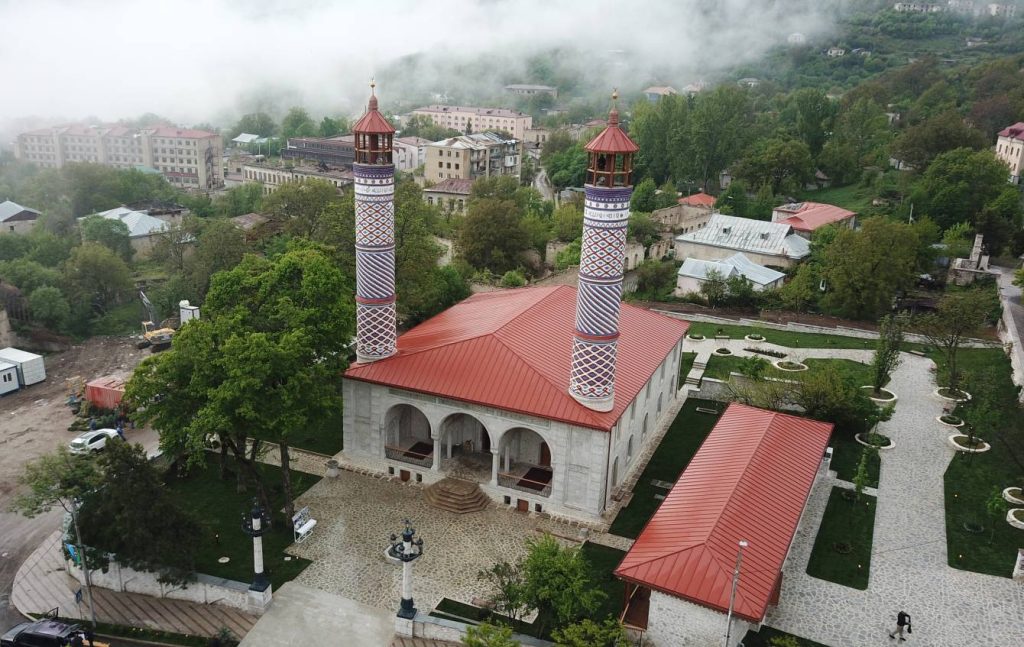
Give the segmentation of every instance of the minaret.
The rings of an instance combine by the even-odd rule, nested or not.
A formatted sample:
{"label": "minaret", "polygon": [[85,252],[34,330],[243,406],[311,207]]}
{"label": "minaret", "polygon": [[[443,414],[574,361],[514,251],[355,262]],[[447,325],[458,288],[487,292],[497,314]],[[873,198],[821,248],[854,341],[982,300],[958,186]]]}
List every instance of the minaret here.
{"label": "minaret", "polygon": [[633,157],[639,148],[618,125],[617,92],[612,95],[613,103],[606,128],[585,147],[588,154],[584,220],[579,277],[579,284],[569,390],[570,395],[583,405],[596,411],[610,411],[614,405],[614,383],[618,324],[632,183]]}
{"label": "minaret", "polygon": [[357,362],[371,362],[391,356],[396,350],[394,195],[394,166],[392,160],[392,143],[395,130],[379,112],[374,89],[376,83],[371,82],[371,95],[366,113],[353,127],[355,154],[353,167],[355,199],[356,257],[356,304]]}

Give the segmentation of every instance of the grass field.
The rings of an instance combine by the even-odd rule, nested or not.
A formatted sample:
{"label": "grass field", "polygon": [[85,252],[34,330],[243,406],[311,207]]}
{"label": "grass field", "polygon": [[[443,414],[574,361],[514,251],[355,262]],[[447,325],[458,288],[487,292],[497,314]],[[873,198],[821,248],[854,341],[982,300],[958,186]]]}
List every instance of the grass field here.
{"label": "grass field", "polygon": [[[253,493],[237,493],[233,469],[229,480],[219,480],[219,469],[216,459],[211,458],[206,467],[193,469],[186,477],[170,479],[166,485],[181,505],[195,513],[204,529],[199,545],[196,567],[198,572],[218,577],[244,582],[251,581],[253,574],[252,540],[241,531],[240,517],[252,508]],[[281,486],[281,472],[279,468],[261,464],[259,467],[266,481],[271,504],[275,510],[272,529],[263,536],[264,561],[273,586],[277,588],[298,575],[311,562],[293,557],[286,561],[284,549],[293,543],[293,533],[278,510],[285,504]],[[308,474],[293,471],[291,477],[296,498],[320,479]],[[228,557],[230,561],[223,565],[217,561],[221,557]]]}
{"label": "grass field", "polygon": [[[861,455],[865,447],[856,442],[850,434],[834,433],[829,443],[833,449],[833,453],[830,468],[836,472],[839,479],[850,482],[854,479]],[[868,481],[866,485],[874,488],[878,488],[881,461],[878,453],[869,454],[868,465]]]}
{"label": "grass field", "polygon": [[593,587],[602,590],[607,596],[600,608],[593,615],[595,621],[611,616],[617,619],[621,613],[624,599],[624,583],[612,574],[625,555],[624,551],[586,541],[581,548],[581,553],[591,565]]}
{"label": "grass field", "polygon": [[874,340],[835,335],[811,333],[803,333],[765,328],[735,325],[694,322],[689,329],[689,333],[703,335],[709,339],[701,344],[711,344],[712,349],[715,341],[713,337],[717,334],[729,335],[730,339],[742,339],[746,335],[754,333],[763,335],[767,342],[788,347],[858,349],[874,349]]}
{"label": "grass field", "polygon": [[611,533],[626,537],[635,538],[660,505],[660,500],[655,498],[655,494],[667,495],[667,490],[655,487],[650,481],[659,480],[674,484],[715,424],[720,416],[696,412],[696,407],[709,408],[724,411],[725,404],[690,398],[685,403],[657,448],[635,486],[631,502],[619,512],[610,529]]}
{"label": "grass field", "polygon": [[835,205],[860,213],[870,210],[872,200],[877,196],[877,191],[872,187],[866,187],[859,184],[837,187],[832,187],[811,191],[807,191],[803,193],[804,200]]}
{"label": "grass field", "polygon": [[[864,591],[868,585],[876,503],[876,498],[863,494],[860,502],[849,501],[843,496],[844,490],[833,486],[807,567],[807,573],[814,577]],[[844,555],[833,548],[838,544],[846,544],[850,551]]]}

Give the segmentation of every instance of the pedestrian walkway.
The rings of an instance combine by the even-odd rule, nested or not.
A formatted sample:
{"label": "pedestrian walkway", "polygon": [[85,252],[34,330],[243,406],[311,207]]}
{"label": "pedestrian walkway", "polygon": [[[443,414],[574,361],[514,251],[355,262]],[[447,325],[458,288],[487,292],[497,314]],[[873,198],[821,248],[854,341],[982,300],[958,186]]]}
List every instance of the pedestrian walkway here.
{"label": "pedestrian walkway", "polygon": [[[930,360],[904,353],[902,365],[896,370],[888,387],[900,396],[892,420],[880,424],[879,431],[895,440],[897,448],[881,453],[882,465],[876,515],[869,587],[864,592],[807,576],[806,567],[830,488],[825,482],[816,487],[784,571],[780,605],[767,616],[768,625],[835,647],[867,647],[890,644],[887,634],[898,610],[905,609],[914,619],[913,643],[932,647],[969,645],[1001,647],[1020,643],[1024,617],[1024,587],[1012,580],[949,568],[946,552],[943,475],[954,452],[945,441],[949,430],[936,421],[945,403],[932,394],[935,387]],[[831,356],[852,351],[826,351]],[[1007,575],[1014,565],[1007,563]]]}
{"label": "pedestrian walkway", "polygon": [[[216,604],[202,604],[179,600],[119,592],[93,587],[93,597],[97,620],[106,623],[155,629],[190,635],[213,636],[222,628],[226,628],[239,637],[245,636],[258,619],[234,608]],[[22,565],[15,576],[11,598],[12,604],[24,614],[41,614],[57,608],[61,617],[89,619],[89,608],[84,596],[81,604],[76,604],[76,591],[82,588],[77,579],[67,573],[61,554],[60,531],[51,534]]]}

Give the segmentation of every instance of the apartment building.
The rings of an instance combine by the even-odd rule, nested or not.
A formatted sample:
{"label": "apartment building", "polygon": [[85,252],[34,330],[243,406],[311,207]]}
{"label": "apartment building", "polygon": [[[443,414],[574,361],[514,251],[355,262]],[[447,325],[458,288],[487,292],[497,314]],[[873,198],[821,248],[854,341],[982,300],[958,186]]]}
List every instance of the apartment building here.
{"label": "apartment building", "polygon": [[438,105],[432,105],[413,110],[411,114],[429,117],[436,125],[464,132],[469,128],[470,132],[500,131],[509,133],[514,139],[523,140],[527,129],[532,128],[532,116],[517,111],[499,108],[484,108]]}
{"label": "apartment building", "polygon": [[426,146],[431,144],[430,140],[424,138],[412,136],[406,137],[395,137],[392,142],[393,146],[393,161],[397,170],[402,171],[410,172],[414,170],[425,163],[426,157]]}
{"label": "apartment building", "polygon": [[1014,184],[1020,184],[1022,167],[1024,167],[1024,122],[1018,122],[1004,129],[998,133],[995,153],[998,158],[1009,166],[1009,181]]}
{"label": "apartment building", "polygon": [[556,87],[544,85],[520,84],[512,84],[504,86],[505,92],[517,96],[521,96],[530,97],[542,94],[548,95],[557,100],[558,92]]}
{"label": "apartment building", "polygon": [[42,167],[61,168],[67,163],[86,162],[127,169],[141,167],[152,168],[162,173],[172,185],[185,189],[207,190],[223,187],[222,140],[218,134],[206,131],[165,126],[136,129],[118,125],[92,125],[74,124],[31,131],[18,135],[15,147],[15,157]]}
{"label": "apartment building", "polygon": [[510,175],[518,178],[520,174],[522,147],[521,141],[516,139],[505,139],[491,131],[455,137],[426,145],[425,178],[431,182],[438,183],[448,179],[464,179],[475,180],[481,178],[504,175]]}

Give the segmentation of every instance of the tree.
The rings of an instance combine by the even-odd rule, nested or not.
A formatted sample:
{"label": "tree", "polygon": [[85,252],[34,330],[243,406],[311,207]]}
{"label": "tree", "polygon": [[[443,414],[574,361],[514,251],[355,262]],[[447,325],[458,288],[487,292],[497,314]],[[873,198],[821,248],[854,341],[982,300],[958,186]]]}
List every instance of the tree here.
{"label": "tree", "polygon": [[626,647],[630,644],[623,626],[616,620],[612,618],[607,618],[600,624],[586,617],[579,622],[553,631],[552,637],[558,647]]}
{"label": "tree", "polygon": [[471,199],[467,213],[460,227],[457,239],[457,246],[463,258],[475,268],[486,268],[497,274],[518,267],[520,254],[529,247],[528,235],[521,225],[522,211],[513,200],[486,197]]}
{"label": "tree", "polygon": [[242,133],[254,134],[263,137],[273,137],[277,132],[277,125],[269,115],[263,112],[257,112],[243,115],[231,130],[229,139],[232,139]]}
{"label": "tree", "polygon": [[700,292],[710,307],[714,308],[724,303],[728,295],[728,287],[725,278],[719,270],[712,269],[707,271],[704,281],[700,284]]}
{"label": "tree", "polygon": [[943,356],[947,391],[954,395],[958,394],[961,376],[958,360],[958,352],[961,344],[969,337],[974,334],[984,322],[989,311],[991,297],[982,290],[967,290],[959,292],[948,292],[939,301],[935,312],[921,316],[918,321],[918,327],[931,343],[938,347]]}
{"label": "tree", "polygon": [[32,316],[34,320],[53,330],[62,330],[70,315],[70,308],[67,301],[58,288],[50,286],[41,286],[32,291],[29,297],[29,304],[32,311]]}
{"label": "tree", "polygon": [[404,122],[401,132],[401,136],[416,136],[433,141],[438,141],[463,134],[457,130],[436,125],[430,117],[423,115],[414,115]]}
{"label": "tree", "polygon": [[522,564],[524,579],[524,594],[528,607],[536,609],[538,613],[538,622],[542,635],[552,620],[559,627],[576,622],[594,611],[605,597],[603,592],[592,587],[590,579],[590,567],[577,547],[562,547],[551,535],[545,535],[539,539],[527,539],[528,553]]}
{"label": "tree", "polygon": [[129,270],[125,262],[107,248],[95,242],[85,242],[74,250],[64,266],[64,292],[70,296],[72,302],[89,308],[98,315],[102,315],[113,305],[119,303],[121,299],[133,286]]}
{"label": "tree", "polygon": [[190,250],[194,247],[198,233],[202,228],[202,222],[194,216],[188,215],[181,222],[165,230],[159,237],[155,243],[150,257],[154,260],[161,262],[170,273],[179,275],[185,272]]}
{"label": "tree", "polygon": [[325,115],[320,122],[318,134],[321,137],[331,137],[347,133],[350,129],[350,125],[347,119],[343,116],[333,118]]}
{"label": "tree", "polygon": [[853,480],[855,495],[852,502],[856,504],[860,502],[865,488],[870,481],[869,468],[869,463],[873,455],[878,453],[877,447],[871,446],[862,449],[856,470]]}
{"label": "tree", "polygon": [[891,374],[901,363],[900,351],[903,340],[904,318],[898,316],[886,315],[880,321],[879,336],[871,365],[873,379],[872,383],[874,395],[879,395],[882,389],[889,380]]}
{"label": "tree", "polygon": [[106,247],[126,262],[130,262],[134,251],[131,244],[130,231],[127,225],[120,220],[108,219],[98,215],[93,215],[80,220],[80,225],[83,241],[91,241],[96,242]]}
{"label": "tree", "polygon": [[193,293],[198,297],[204,296],[214,275],[219,272],[233,268],[240,262],[246,250],[244,235],[230,220],[215,219],[206,222],[200,229],[196,241],[194,253],[187,259],[186,266],[191,281]]}
{"label": "tree", "polygon": [[822,149],[819,161],[825,171],[837,182],[847,182],[857,177],[864,167],[881,164],[891,135],[887,117],[880,106],[869,98],[862,98],[855,101],[848,107],[840,111],[836,120],[835,129],[832,136]]}
{"label": "tree", "polygon": [[742,180],[734,179],[723,193],[720,194],[715,203],[715,209],[720,213],[742,217],[750,217],[750,203],[747,193],[747,186]]}
{"label": "tree", "polygon": [[670,293],[675,286],[677,273],[675,264],[671,261],[662,261],[651,259],[640,264],[637,268],[637,293],[656,299],[666,292]]}
{"label": "tree", "polygon": [[579,265],[581,261],[581,248],[582,238],[578,238],[570,243],[565,248],[556,254],[555,264],[556,269],[560,270]]}
{"label": "tree", "polygon": [[0,279],[15,286],[25,295],[29,294],[39,288],[45,286],[59,286],[61,282],[61,275],[59,271],[44,266],[27,258],[19,258],[14,260],[0,261]]}
{"label": "tree", "polygon": [[986,205],[1000,197],[1006,187],[1008,172],[1007,166],[990,151],[973,151],[964,147],[938,155],[926,171],[920,182],[916,185],[912,195],[913,203],[919,206],[922,212],[928,214],[943,229],[964,221],[975,223]]}
{"label": "tree", "polygon": [[309,137],[317,134],[317,127],[305,109],[301,107],[292,107],[283,119],[281,123],[281,130],[282,138],[287,139],[293,137]]}
{"label": "tree", "polygon": [[657,186],[652,178],[646,178],[635,186],[631,199],[630,208],[632,212],[638,212],[649,213],[655,210],[655,194],[657,190]]}
{"label": "tree", "polygon": [[630,214],[628,225],[628,236],[646,248],[650,246],[660,238],[660,228],[658,223],[647,213],[640,212]]}
{"label": "tree", "polygon": [[285,182],[263,202],[262,210],[283,226],[285,231],[291,235],[305,238],[316,239],[318,235],[317,228],[323,223],[323,212],[328,206],[340,202],[336,187],[327,180],[313,179]]}
{"label": "tree", "polygon": [[805,262],[797,268],[796,272],[790,281],[784,284],[778,291],[781,302],[784,308],[798,312],[806,312],[813,306],[817,304],[820,292],[819,288],[821,279],[817,266]]}
{"label": "tree", "polygon": [[84,493],[80,516],[81,538],[84,544],[104,555],[113,555],[119,564],[138,570],[156,572],[161,582],[182,583],[193,578],[201,531],[200,524],[192,514],[183,510],[164,486],[160,474],[141,446],[120,442],[111,442],[98,461],[103,474],[104,487]]}
{"label": "tree", "polygon": [[494,565],[488,570],[482,570],[478,572],[478,579],[487,583],[492,587],[492,594],[487,598],[491,606],[497,613],[509,618],[514,622],[518,622],[527,611],[527,601],[525,597],[525,587],[521,564],[511,564],[505,560]]}
{"label": "tree", "polygon": [[563,151],[549,156],[545,161],[542,157],[542,163],[549,179],[554,188],[559,190],[569,187],[579,187],[584,184],[588,159],[587,154],[580,143],[576,143]]}
{"label": "tree", "polygon": [[814,167],[810,150],[804,142],[792,139],[773,138],[757,142],[740,161],[735,173],[753,186],[768,185],[774,194],[785,193],[796,193],[813,177]]}
{"label": "tree", "polygon": [[1008,503],[1004,498],[1001,490],[997,485],[992,491],[986,502],[986,510],[992,521],[991,523],[990,544],[994,541],[994,536],[996,525],[1001,517],[1005,516],[1009,507]]}
{"label": "tree", "polygon": [[261,211],[263,196],[263,184],[256,182],[247,182],[238,186],[232,187],[217,197],[213,203],[212,208],[215,214],[225,217],[232,217]]}
{"label": "tree", "polygon": [[570,242],[580,237],[583,230],[583,212],[576,205],[569,203],[564,203],[554,210],[552,217],[552,228],[555,238],[564,242]]}
{"label": "tree", "polygon": [[878,407],[852,379],[840,373],[834,366],[830,365],[801,374],[798,385],[792,396],[793,402],[804,409],[807,416],[817,420],[833,423],[837,431],[851,435],[868,432],[880,422],[890,419],[893,409],[892,405],[885,407]]}
{"label": "tree", "polygon": [[466,647],[518,647],[522,644],[512,639],[513,633],[511,628],[505,626],[493,625],[488,621],[476,626],[471,625],[467,626],[463,642]]}
{"label": "tree", "polygon": [[987,147],[988,143],[981,132],[967,125],[956,111],[948,111],[906,129],[893,143],[892,152],[895,157],[921,171],[929,166],[933,160],[943,153],[962,148],[979,151]]}
{"label": "tree", "polygon": [[915,277],[918,246],[916,234],[909,225],[878,218],[866,220],[859,231],[841,229],[823,252],[822,275],[826,283],[826,291],[821,304],[829,311],[849,318],[866,319],[877,317],[891,307],[893,298],[898,292],[911,286]]}
{"label": "tree", "polygon": [[510,270],[502,276],[501,282],[501,286],[507,288],[516,288],[526,285],[526,279],[521,272],[514,270]]}
{"label": "tree", "polygon": [[706,192],[712,180],[717,180],[718,174],[736,159],[743,145],[746,129],[745,124],[749,118],[749,100],[745,90],[734,85],[722,84],[711,91],[696,95],[690,115],[688,134],[692,154],[687,165],[692,172],[689,176],[701,179],[701,187]]}
{"label": "tree", "polygon": [[810,150],[812,155],[816,155],[821,151],[826,139],[834,113],[834,108],[824,91],[814,88],[804,88],[794,92],[790,97],[796,113],[795,130],[797,134]]}
{"label": "tree", "polygon": [[941,241],[945,249],[944,255],[950,258],[967,258],[971,252],[973,240],[971,225],[965,221],[951,225],[943,233]]}

